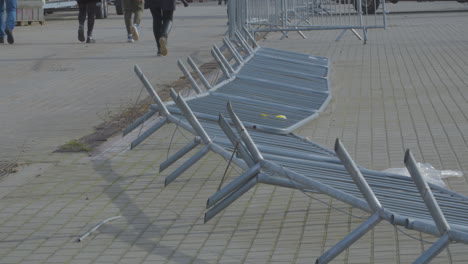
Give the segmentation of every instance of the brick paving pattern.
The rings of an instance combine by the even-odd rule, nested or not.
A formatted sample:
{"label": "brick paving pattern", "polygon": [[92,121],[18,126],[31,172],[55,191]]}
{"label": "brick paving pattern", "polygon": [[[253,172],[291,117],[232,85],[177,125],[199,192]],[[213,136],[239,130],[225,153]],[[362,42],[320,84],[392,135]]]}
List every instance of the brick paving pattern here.
{"label": "brick paving pattern", "polygon": [[[2,91],[2,109],[12,109],[8,113],[0,111],[1,121],[12,125],[15,118],[32,122],[27,126],[2,128],[2,155],[12,159],[18,143],[8,144],[6,140],[15,131],[37,136],[38,143],[26,141],[25,148],[30,147],[21,161],[48,165],[26,173],[27,169],[0,181],[0,263],[253,263],[310,263],[363,221],[366,213],[321,194],[304,194],[296,190],[262,185],[257,186],[209,222],[203,224],[203,215],[207,198],[216,191],[228,163],[217,155],[210,153],[170,185],[164,188],[164,178],[180,161],[163,173],[158,173],[159,164],[191,139],[188,132],[178,130],[174,124],[165,126],[134,150],[127,149],[138,130],[124,138],[117,137],[107,142],[92,157],[81,153],[49,154],[51,150],[65,139],[81,136],[100,120],[96,116],[77,123],[74,115],[65,116],[54,121],[52,117],[59,114],[95,115],[105,103],[120,104],[120,97],[134,100],[140,89],[129,66],[135,60],[143,63],[154,83],[170,71],[168,78],[183,75],[176,71],[176,56],[164,58],[164,67],[171,67],[166,71],[156,72],[151,69],[155,58],[143,58],[153,43],[149,40],[132,49],[126,44],[103,45],[91,48],[104,50],[111,59],[108,68],[94,64],[92,59],[77,64],[80,70],[65,71],[71,75],[53,82],[54,69],[74,68],[74,62],[65,63],[65,58],[32,63],[27,57],[40,58],[44,56],[31,49],[31,54],[0,55],[0,78],[21,90]],[[438,169],[468,171],[467,138],[468,33],[466,12],[455,13],[389,14],[387,30],[370,30],[368,43],[364,45],[348,32],[340,42],[333,42],[339,32],[306,32],[309,38],[304,40],[292,31],[289,38],[280,40],[281,34],[272,34],[261,44],[270,47],[292,50],[330,58],[332,101],[322,114],[299,133],[330,148],[338,136],[359,164],[377,170],[402,166],[404,149],[410,148],[418,161],[428,162]],[[333,263],[411,263],[429,246],[434,237],[409,230],[397,229],[383,222],[335,259]],[[431,263],[468,263],[466,245],[452,244]],[[222,17],[226,11],[216,5],[207,3],[214,13],[200,22],[218,21],[219,31],[205,34],[212,39],[211,43],[220,42],[225,26]],[[60,96],[36,97],[32,80],[49,82],[51,87],[41,86],[45,93],[63,85],[67,92]],[[450,189],[468,195],[467,175],[460,178],[451,178],[446,181]],[[104,225],[81,242],[76,239],[103,220],[118,215],[122,217]],[[33,128],[50,127],[55,124],[60,137],[47,136],[53,129],[37,134]],[[80,56],[75,44],[67,40],[57,46],[69,45],[70,57]],[[189,11],[179,8],[180,21],[193,19]],[[177,36],[191,30],[190,23],[176,27]],[[46,32],[46,28],[17,28],[18,41],[24,32],[36,29]],[[74,22],[54,29],[74,33]],[[239,174],[239,169],[231,167],[225,183]],[[116,36],[107,31],[103,36],[106,42],[117,41]],[[208,57],[209,46],[197,41],[202,48],[201,53]],[[11,59],[16,61],[6,74],[3,70]],[[39,115],[52,116],[46,124]],[[23,98],[21,106],[14,103],[17,97]],[[15,79],[16,75],[28,74],[27,78]],[[197,50],[177,53],[181,57]],[[177,43],[173,47],[183,49],[185,44]],[[111,21],[102,21],[102,25],[111,26]],[[34,71],[49,71],[45,76]],[[194,10],[200,10],[202,4],[193,6]],[[76,82],[76,86],[69,86],[67,82]]]}

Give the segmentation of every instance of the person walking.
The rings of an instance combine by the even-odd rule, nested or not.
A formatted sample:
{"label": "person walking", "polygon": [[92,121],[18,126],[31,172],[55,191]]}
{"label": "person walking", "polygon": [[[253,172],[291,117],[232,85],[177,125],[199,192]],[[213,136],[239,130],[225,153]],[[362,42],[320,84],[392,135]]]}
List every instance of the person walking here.
{"label": "person walking", "polygon": [[[139,40],[139,27],[143,13],[143,0],[122,0],[123,7],[124,11],[124,16],[125,24],[127,31],[127,38],[128,42],[133,42]],[[133,16],[133,22],[132,19],[132,14]]]}
{"label": "person walking", "polygon": [[167,39],[172,27],[173,14],[176,6],[176,0],[145,0],[145,7],[149,8],[151,12],[153,19],[153,31],[157,46],[157,56],[166,56],[168,51],[167,50]]}
{"label": "person walking", "polygon": [[[100,0],[77,0],[79,9],[78,19],[79,23],[78,36],[78,40],[83,43],[86,39],[86,43],[94,43],[96,42],[92,35],[93,31],[95,20],[96,3]],[[84,24],[87,17],[87,37],[85,40],[84,29]]]}
{"label": "person walking", "polygon": [[[7,42],[10,44],[14,44],[13,30],[15,25],[16,13],[16,7],[17,5],[16,0],[0,0],[0,43],[4,43],[4,38],[6,34],[7,38]],[[6,10],[6,19],[4,19],[4,14]]]}

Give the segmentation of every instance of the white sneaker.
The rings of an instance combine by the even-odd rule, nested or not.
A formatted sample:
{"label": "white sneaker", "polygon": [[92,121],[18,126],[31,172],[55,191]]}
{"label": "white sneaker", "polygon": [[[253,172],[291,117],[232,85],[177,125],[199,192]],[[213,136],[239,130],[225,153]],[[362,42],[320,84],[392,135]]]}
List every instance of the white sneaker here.
{"label": "white sneaker", "polygon": [[132,38],[132,34],[130,34],[129,36],[128,34],[128,39],[126,40],[130,43],[133,43],[134,41],[133,36]]}
{"label": "white sneaker", "polygon": [[137,26],[137,24],[133,24],[131,27],[131,31],[133,39],[137,41],[139,40],[138,24]]}

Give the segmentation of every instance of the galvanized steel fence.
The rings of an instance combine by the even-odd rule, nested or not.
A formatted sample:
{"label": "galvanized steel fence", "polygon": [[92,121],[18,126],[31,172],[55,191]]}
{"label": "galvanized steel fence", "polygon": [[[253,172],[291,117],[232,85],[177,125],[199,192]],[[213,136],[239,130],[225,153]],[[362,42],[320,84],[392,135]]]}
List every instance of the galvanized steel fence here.
{"label": "galvanized steel fence", "polygon": [[[228,2],[229,26],[229,31],[231,38],[235,31],[246,26],[253,32],[268,32],[279,31],[285,34],[288,31],[297,31],[304,36],[301,31],[306,30],[316,30],[339,29],[343,30],[338,39],[339,39],[346,30],[351,30],[360,38],[359,34],[354,30],[358,29],[363,31],[364,39],[367,39],[367,29],[376,28],[385,28],[386,24],[386,15],[384,11],[385,1],[377,0],[237,0]],[[382,5],[382,11],[378,8]]]}
{"label": "galvanized steel fence", "polygon": [[[229,183],[221,184],[217,192],[208,198],[206,206],[205,222],[210,220],[259,183],[298,189],[304,192],[321,192],[369,213],[370,217],[319,257],[315,263],[328,263],[382,221],[439,237],[437,241],[416,259],[414,263],[428,263],[452,242],[468,244],[468,197],[459,194],[438,186],[426,183],[422,177],[410,152],[406,153],[404,161],[413,179],[388,173],[369,170],[356,165],[342,144],[337,140],[334,152],[290,132],[302,124],[302,119],[316,115],[310,111],[320,111],[329,100],[328,83],[322,81],[328,77],[328,62],[326,58],[259,47],[250,39],[253,47],[245,45],[249,42],[237,33],[237,44],[225,39],[225,45],[232,55],[228,60],[216,46],[212,52],[225,75],[224,79],[212,87],[189,57],[188,62],[200,80],[195,81],[181,60],[179,65],[198,95],[186,99],[172,91],[173,103],[163,103],[140,69],[135,66],[135,71],[156,103],[147,113],[123,132],[128,133],[158,110],[162,118],[132,143],[132,149],[166,123],[172,122],[194,134],[194,139],[159,165],[162,172],[179,160],[197,148],[195,153],[166,177],[165,186],[174,181],[189,168],[211,151],[234,163],[242,169],[243,173]],[[275,118],[268,120],[270,116],[263,114],[270,108],[287,112],[289,121]],[[276,75],[281,76],[274,84],[269,81]],[[280,67],[278,62],[290,64],[288,68]],[[207,91],[203,92],[197,83],[202,83]],[[304,82],[299,85],[291,85],[300,79]],[[249,103],[256,107],[244,107]]]}

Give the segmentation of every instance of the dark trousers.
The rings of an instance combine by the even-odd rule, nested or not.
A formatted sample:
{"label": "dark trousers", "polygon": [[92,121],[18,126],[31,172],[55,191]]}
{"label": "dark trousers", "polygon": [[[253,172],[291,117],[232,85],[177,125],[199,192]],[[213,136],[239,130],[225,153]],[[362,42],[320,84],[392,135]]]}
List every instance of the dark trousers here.
{"label": "dark trousers", "polygon": [[150,8],[151,13],[153,18],[153,31],[156,42],[159,50],[160,47],[159,40],[162,37],[168,37],[168,34],[170,30],[170,24],[172,23],[173,15],[174,10],[164,10],[157,8]]}
{"label": "dark trousers", "polygon": [[95,19],[96,2],[92,2],[78,1],[79,11],[78,20],[80,25],[84,26],[85,21],[87,16],[88,17],[87,24],[87,35],[91,37],[94,25]]}

